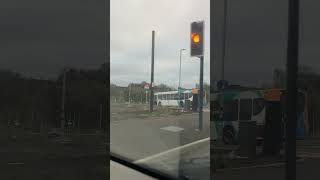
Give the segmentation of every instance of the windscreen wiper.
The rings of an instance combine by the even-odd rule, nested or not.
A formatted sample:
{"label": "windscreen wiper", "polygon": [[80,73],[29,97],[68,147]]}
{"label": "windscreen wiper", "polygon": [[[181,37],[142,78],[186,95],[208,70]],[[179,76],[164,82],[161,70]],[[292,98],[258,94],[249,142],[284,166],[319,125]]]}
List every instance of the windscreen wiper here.
{"label": "windscreen wiper", "polygon": [[185,176],[181,176],[176,178],[168,175],[155,169],[154,169],[143,167],[133,163],[128,158],[122,157],[116,154],[110,152],[110,160],[111,160],[125,166],[130,168],[147,175],[156,179],[167,180],[191,180]]}

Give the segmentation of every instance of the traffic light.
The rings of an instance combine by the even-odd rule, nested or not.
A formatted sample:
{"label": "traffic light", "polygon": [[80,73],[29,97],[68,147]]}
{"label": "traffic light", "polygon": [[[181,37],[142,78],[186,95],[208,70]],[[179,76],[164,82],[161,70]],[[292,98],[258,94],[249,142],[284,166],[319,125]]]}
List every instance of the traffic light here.
{"label": "traffic light", "polygon": [[204,21],[199,21],[197,22],[192,22],[191,25],[191,35],[190,33],[191,39],[191,56],[195,56],[200,57],[198,56],[203,56],[204,48]]}

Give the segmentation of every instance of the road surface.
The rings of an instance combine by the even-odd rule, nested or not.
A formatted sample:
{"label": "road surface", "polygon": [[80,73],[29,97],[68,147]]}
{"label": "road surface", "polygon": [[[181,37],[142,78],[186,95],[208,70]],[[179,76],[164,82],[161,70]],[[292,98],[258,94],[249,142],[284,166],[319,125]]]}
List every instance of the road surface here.
{"label": "road surface", "polygon": [[64,143],[48,140],[50,141],[45,141],[41,138],[34,138],[26,140],[6,141],[1,141],[0,158],[0,167],[1,171],[0,176],[1,180],[46,180],[85,180],[89,179],[96,180],[107,179],[108,175],[107,159],[104,143],[96,143],[98,141],[91,141],[95,143],[90,143],[89,138],[79,138],[73,142]]}
{"label": "road surface", "polygon": [[[144,116],[139,113],[140,109],[137,108],[135,113],[134,109],[115,107],[111,108],[111,116],[110,131],[111,150],[112,152],[130,159],[130,160],[135,161],[143,160],[150,157],[156,157],[147,163],[150,167],[158,169],[164,169],[174,174],[183,174],[194,179],[197,177],[203,179],[209,178],[210,151],[209,148],[210,122],[210,112],[204,112],[203,129],[199,132],[198,125],[198,113],[192,113],[172,114],[164,112],[163,113],[155,112],[158,116],[153,116],[149,114]],[[202,140],[207,140],[207,145],[195,145],[196,150],[185,153],[179,147],[190,144],[204,141]],[[177,148],[179,153],[173,152],[170,150]]]}

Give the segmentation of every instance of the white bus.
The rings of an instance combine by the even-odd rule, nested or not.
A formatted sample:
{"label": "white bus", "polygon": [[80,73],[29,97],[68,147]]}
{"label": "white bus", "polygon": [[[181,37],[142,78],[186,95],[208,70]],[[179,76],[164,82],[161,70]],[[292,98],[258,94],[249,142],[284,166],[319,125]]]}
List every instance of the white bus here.
{"label": "white bus", "polygon": [[185,100],[190,100],[191,102],[193,101],[193,97],[192,90],[183,90],[181,91],[180,92],[180,97],[177,96],[179,96],[179,92],[178,91],[174,91],[160,92],[154,93],[155,100],[155,104],[158,106],[182,106],[185,104]]}

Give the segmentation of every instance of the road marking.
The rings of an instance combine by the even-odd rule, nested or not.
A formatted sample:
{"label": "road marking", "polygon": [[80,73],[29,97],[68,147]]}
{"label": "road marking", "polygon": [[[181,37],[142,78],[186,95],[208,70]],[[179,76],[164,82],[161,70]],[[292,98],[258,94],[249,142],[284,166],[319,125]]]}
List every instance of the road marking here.
{"label": "road marking", "polygon": [[8,165],[21,165],[25,163],[22,162],[10,162],[12,163],[8,163]]}
{"label": "road marking", "polygon": [[179,151],[183,149],[187,148],[191,146],[195,146],[195,145],[203,143],[207,141],[211,141],[210,140],[209,136],[208,138],[202,139],[188,144],[184,145],[168,150],[151,156],[138,160],[134,161],[135,164],[143,163],[152,159],[154,159],[158,157],[160,157],[166,154],[172,153],[176,151]]}
{"label": "road marking", "polygon": [[185,129],[177,126],[168,126],[166,127],[160,128],[160,129],[173,132],[179,132]]}

